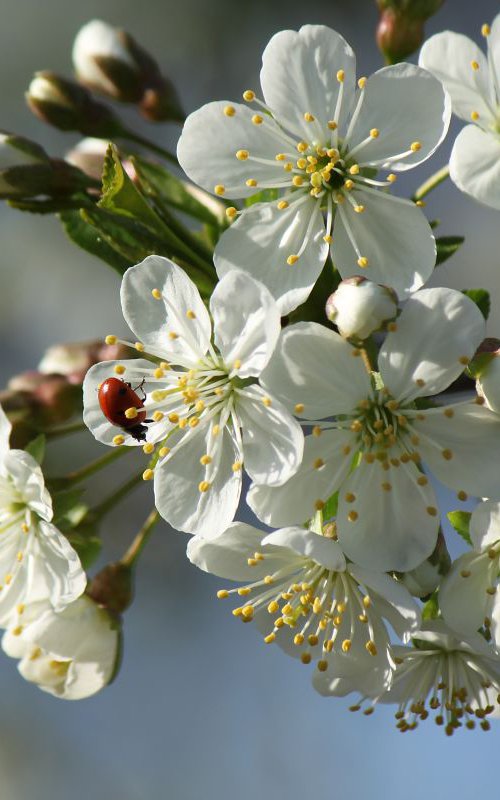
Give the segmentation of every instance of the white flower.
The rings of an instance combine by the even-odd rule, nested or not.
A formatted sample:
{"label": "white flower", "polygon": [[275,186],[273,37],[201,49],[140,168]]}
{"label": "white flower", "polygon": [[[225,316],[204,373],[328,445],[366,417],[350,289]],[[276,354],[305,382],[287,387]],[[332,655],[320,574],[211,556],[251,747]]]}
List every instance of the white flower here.
{"label": "white flower", "polygon": [[439,603],[442,614],[448,625],[459,633],[468,635],[475,632],[484,625],[489,630],[496,645],[500,649],[500,604],[498,593],[500,566],[500,503],[489,500],[479,504],[472,514],[470,521],[470,534],[473,550],[459,557],[453,564],[450,571],[444,579],[439,591]]}
{"label": "white flower", "polygon": [[375,283],[360,276],[356,276],[342,281],[336,290],[328,299],[326,305],[326,314],[329,320],[335,323],[341,335],[345,338],[356,337],[360,339],[366,339],[372,333],[380,329],[384,323],[394,319],[397,315],[398,305],[397,297],[392,289]]}
{"label": "white flower", "polygon": [[485,360],[485,365],[481,368],[476,381],[476,388],[479,395],[484,398],[487,406],[496,413],[500,413],[500,350],[496,350],[495,352],[482,355]]}
{"label": "white flower", "polygon": [[[355,55],[341,35],[324,26],[305,25],[298,32],[287,30],[275,34],[264,51],[261,82],[265,103],[256,98],[254,91],[244,91],[243,98],[258,105],[257,111],[242,104],[211,102],[189,116],[178,144],[178,159],[189,178],[207,190],[229,198],[245,198],[263,189],[279,189],[279,199],[253,205],[239,214],[233,207],[228,210],[229,218],[240,217],[222,236],[215,250],[215,263],[219,277],[236,267],[246,270],[270,289],[285,314],[306,300],[327,259],[330,246],[333,262],[344,278],[368,269],[371,280],[392,286],[401,295],[416,290],[429,278],[435,263],[435,243],[425,215],[412,203],[379,190],[395,181],[395,172],[408,170],[428,159],[446,134],[450,117],[449,100],[440,83],[429,73],[409,63],[386,67],[355,84]],[[388,176],[375,180],[377,170],[391,170]]]}
{"label": "white flower", "polygon": [[373,683],[375,674],[382,682],[377,691],[384,691],[389,685],[392,666],[387,622],[404,640],[419,626],[420,618],[418,607],[405,588],[388,575],[349,563],[335,538],[335,526],[331,524],[322,528],[317,522],[312,530],[296,527],[285,528],[269,534],[243,523],[234,523],[215,539],[207,540],[201,537],[193,537],[188,544],[187,554],[192,563],[206,571],[228,579],[247,582],[241,587],[217,592],[220,599],[235,594],[245,600],[232,613],[246,623],[254,618],[267,643],[277,642],[288,654],[301,658],[304,665],[316,660],[319,673],[324,673],[322,688],[326,685],[343,695],[350,676]]}
{"label": "white flower", "polygon": [[16,610],[46,594],[53,607],[59,610],[77,598],[85,589],[86,577],[77,554],[63,535],[51,522],[53,514],[51,498],[45,486],[42,472],[37,462],[27,452],[9,448],[10,423],[0,406],[0,624],[6,624]]}
{"label": "white flower", "polygon": [[[389,693],[378,698],[381,702],[398,703],[396,715],[398,729],[403,732],[414,729],[434,711],[434,722],[443,726],[447,735],[452,735],[457,728],[473,729],[478,722],[483,730],[489,730],[490,724],[486,717],[494,712],[500,687],[500,659],[480,634],[472,633],[466,637],[457,637],[441,619],[425,622],[420,630],[413,637],[415,643],[413,647],[393,647],[393,653],[397,666]],[[350,710],[358,710],[361,704],[356,704]],[[364,713],[373,711],[373,704]]]}
{"label": "white flower", "polygon": [[433,36],[424,44],[418,62],[437,77],[443,84],[451,96],[453,112],[461,119],[471,123],[460,132],[454,144],[450,160],[450,177],[460,189],[486,205],[500,210],[500,64],[498,55],[500,46],[500,15],[496,16],[492,26],[483,25],[482,32],[487,41],[487,57],[473,41],[466,36],[448,31]]}
{"label": "white flower", "polygon": [[348,558],[370,569],[408,571],[420,565],[434,550],[439,526],[439,516],[434,489],[420,467],[422,461],[441,482],[457,491],[461,501],[472,495],[496,497],[500,495],[500,418],[474,401],[424,409],[419,401],[424,397],[438,394],[460,375],[484,336],[484,321],[477,307],[464,295],[448,288],[424,289],[409,299],[395,327],[387,336],[378,356],[377,384],[372,382],[359,351],[333,332],[311,322],[287,327],[260,382],[306,423],[315,425],[311,435],[306,437],[303,462],[299,471],[283,487],[253,486],[246,500],[262,521],[275,527],[287,525],[315,513],[337,489],[339,493],[337,524],[339,540]]}
{"label": "white flower", "polygon": [[104,610],[87,596],[83,595],[57,614],[46,602],[40,602],[26,608],[24,615],[28,624],[9,628],[2,637],[2,647],[6,654],[19,660],[18,670],[25,679],[38,685],[40,689],[65,700],[78,700],[95,694],[111,681],[117,668],[120,652],[120,635],[119,624]]}
{"label": "white flower", "polygon": [[91,368],[84,381],[84,420],[95,437],[106,444],[140,444],[128,431],[121,432],[105,418],[98,402],[97,387],[114,372],[135,386],[140,383],[146,395],[144,407],[152,423],[147,425],[146,452],[152,452],[152,443],[161,443],[160,460],[154,473],[156,505],[161,514],[176,529],[210,536],[224,530],[233,519],[240,493],[243,466],[255,482],[278,486],[296,472],[302,458],[303,436],[299,425],[280,403],[259,386],[257,379],[270,357],[279,335],[280,325],[279,311],[267,289],[242,272],[234,271],[219,282],[210,300],[211,319],[194,284],[179,267],[163,257],[152,256],[124,273],[121,294],[124,317],[139,340],[138,350],[155,358],[155,363],[142,359],[118,362],[103,362]]}
{"label": "white flower", "polygon": [[82,27],[75,38],[72,55],[74,67],[79,79],[94,89],[112,97],[116,96],[118,92],[116,85],[109,73],[110,68],[125,70],[127,75],[134,75],[139,72],[139,68],[128,45],[127,37],[124,32],[100,20],[95,19],[89,22]]}

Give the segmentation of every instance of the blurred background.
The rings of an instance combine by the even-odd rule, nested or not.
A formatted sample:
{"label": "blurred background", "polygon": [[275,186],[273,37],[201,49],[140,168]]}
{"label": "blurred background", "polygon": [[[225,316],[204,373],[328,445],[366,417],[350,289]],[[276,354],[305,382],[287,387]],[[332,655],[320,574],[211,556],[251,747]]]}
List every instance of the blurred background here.
{"label": "blurred background", "polygon": [[[189,565],[184,557],[186,535],[174,533],[159,525],[138,567],[136,600],[125,617],[125,653],[122,669],[114,684],[97,697],[73,704],[57,700],[21,680],[14,663],[1,654],[2,712],[0,719],[0,797],[4,800],[80,800],[91,797],[127,800],[215,800],[319,796],[355,800],[369,795],[373,800],[401,793],[409,800],[420,800],[424,794],[467,800],[494,792],[498,782],[492,763],[498,754],[500,731],[459,733],[450,740],[430,721],[403,737],[393,727],[392,711],[381,707],[369,718],[347,713],[348,701],[322,699],[311,689],[308,669],[288,659],[277,649],[265,647],[251,626],[241,626],[214,596],[219,583]],[[3,105],[1,127],[38,140],[51,155],[61,155],[78,139],[42,126],[28,111],[22,98],[34,71],[44,68],[71,75],[71,43],[80,26],[95,16],[129,30],[156,58],[175,83],[188,113],[211,99],[237,99],[246,87],[257,87],[261,52],[274,32],[309,22],[326,24],[344,34],[358,56],[358,74],[368,74],[382,65],[373,37],[378,15],[374,0],[339,0],[218,2],[150,0],[144,5],[132,0],[71,0],[2,0],[0,97]],[[13,374],[36,366],[45,348],[55,342],[99,337],[109,333],[126,333],[119,306],[119,277],[113,270],[69,244],[56,221],[22,214],[0,206],[0,334],[1,338],[0,387]],[[433,193],[427,207],[429,218],[441,218],[440,235],[466,234],[465,246],[435,276],[434,282],[461,288],[487,287],[498,303],[490,319],[490,335],[500,335],[500,282],[499,213],[480,206],[446,182]],[[104,532],[106,560],[120,556],[151,508],[152,488],[145,484],[108,520]],[[428,35],[448,28],[480,39],[480,26],[499,12],[496,0],[456,3],[448,0],[427,26]],[[86,433],[54,445],[49,454],[48,472],[72,468],[104,452]],[[398,181],[398,193],[410,194],[425,178],[445,163],[460,124],[454,122],[447,141],[430,161]],[[174,148],[179,130],[173,126],[152,126],[125,112],[127,120],[160,144]],[[95,494],[108,492],[133,465],[121,466],[95,480]]]}

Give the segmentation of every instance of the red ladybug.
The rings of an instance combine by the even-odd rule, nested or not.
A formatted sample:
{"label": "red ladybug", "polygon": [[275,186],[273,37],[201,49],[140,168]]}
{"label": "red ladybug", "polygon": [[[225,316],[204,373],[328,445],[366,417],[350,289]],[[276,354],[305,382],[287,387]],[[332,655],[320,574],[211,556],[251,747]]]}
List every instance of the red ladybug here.
{"label": "red ladybug", "polygon": [[[98,390],[98,398],[100,407],[105,417],[113,424],[127,431],[138,441],[146,441],[146,435],[147,429],[145,424],[152,421],[146,419],[147,414],[146,410],[140,410],[135,418],[129,419],[125,416],[125,411],[130,408],[143,409],[145,396],[142,400],[130,384],[119,378],[111,377],[103,381]],[[143,381],[136,389],[142,390]]]}

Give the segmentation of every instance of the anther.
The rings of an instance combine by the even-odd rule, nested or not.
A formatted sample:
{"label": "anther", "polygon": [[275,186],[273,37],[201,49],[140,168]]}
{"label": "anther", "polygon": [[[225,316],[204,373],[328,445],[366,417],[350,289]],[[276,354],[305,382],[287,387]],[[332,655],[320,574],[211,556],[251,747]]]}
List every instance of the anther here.
{"label": "anther", "polygon": [[437,516],[438,512],[437,508],[432,506],[428,506],[426,509],[426,511],[428,515],[433,517]]}
{"label": "anther", "polygon": [[319,511],[323,509],[325,505],[325,502],[320,499],[317,499],[314,504],[314,508]]}
{"label": "anther", "polygon": [[274,642],[276,638],[276,634],[273,632],[272,632],[265,637],[264,638],[264,642],[267,644]]}
{"label": "anther", "polygon": [[324,466],[325,463],[323,459],[322,458],[318,458],[314,461],[313,466],[315,469],[319,469]]}
{"label": "anther", "polygon": [[286,260],[287,264],[291,266],[295,264],[299,259],[299,256],[295,254],[291,254],[293,255],[288,256]]}
{"label": "anther", "polygon": [[334,120],[329,120],[327,124],[329,129],[333,131],[337,129],[338,125],[337,124]]}
{"label": "anther", "polygon": [[354,211],[357,213],[363,213],[365,210],[365,206],[363,205],[358,205],[354,206]]}
{"label": "anther", "polygon": [[283,210],[287,208],[288,208],[289,205],[287,201],[286,200],[282,200],[278,202],[277,207],[279,210]]}
{"label": "anther", "polygon": [[230,595],[229,594],[228,590],[223,589],[217,591],[217,598],[220,599],[224,599],[228,597]]}
{"label": "anther", "polygon": [[211,456],[207,454],[203,455],[202,455],[200,459],[200,464],[204,465],[204,466],[209,464],[212,463],[213,460]]}
{"label": "anther", "polygon": [[105,338],[105,343],[108,345],[112,345],[116,344],[117,340],[117,337],[114,335],[107,335]]}
{"label": "anther", "polygon": [[210,482],[206,481],[201,481],[198,486],[200,493],[204,493],[208,491],[211,485]]}
{"label": "anther", "polygon": [[349,512],[347,516],[348,521],[353,522],[357,521],[359,515],[358,514],[355,510],[353,510]]}
{"label": "anther", "polygon": [[263,120],[263,117],[257,114],[252,116],[252,123],[256,125],[258,125],[262,124]]}
{"label": "anther", "polygon": [[154,299],[160,300],[162,297],[161,291],[157,288],[154,288],[151,292],[152,295]]}
{"label": "anther", "polygon": [[126,369],[127,368],[123,365],[116,365],[114,368],[114,370],[115,374],[119,375],[123,375],[125,373]]}
{"label": "anther", "polygon": [[309,652],[305,652],[301,654],[301,662],[304,664],[309,664],[311,661],[311,655]]}
{"label": "anther", "polygon": [[364,89],[367,81],[367,78],[365,77],[360,77],[358,80],[358,86],[360,89]]}
{"label": "anther", "polygon": [[369,653],[370,655],[375,656],[377,655],[377,649],[375,643],[371,640],[370,640],[365,644],[365,648]]}
{"label": "anther", "polygon": [[446,460],[451,460],[453,456],[453,455],[452,451],[448,449],[444,449],[442,452],[442,457]]}
{"label": "anther", "polygon": [[143,452],[147,455],[149,455],[154,452],[154,444],[150,442],[148,442],[143,445]]}
{"label": "anther", "polygon": [[115,446],[120,446],[124,444],[125,439],[123,435],[119,434],[119,435],[114,436],[112,441]]}
{"label": "anther", "polygon": [[130,420],[135,419],[138,415],[138,411],[136,407],[131,407],[127,409],[126,409],[124,413],[125,413],[125,417]]}
{"label": "anther", "polygon": [[341,648],[344,653],[346,653],[350,651],[352,645],[352,641],[350,639],[346,639],[342,641]]}
{"label": "anther", "polygon": [[343,83],[345,78],[345,73],[343,69],[339,69],[341,70],[338,70],[336,76],[337,80],[339,83]]}
{"label": "anther", "polygon": [[344,182],[344,188],[349,191],[353,189],[355,185],[353,181],[350,179],[349,179]]}
{"label": "anther", "polygon": [[391,183],[394,183],[397,179],[397,175],[393,174],[395,173],[390,173],[387,177],[387,181]]}
{"label": "anther", "polygon": [[380,133],[379,129],[375,128],[373,128],[370,130],[370,134],[369,134],[371,138],[375,139],[379,137]]}
{"label": "anther", "polygon": [[305,408],[303,403],[297,403],[294,408],[295,413],[301,413],[304,411],[304,407]]}
{"label": "anther", "polygon": [[365,268],[367,267],[369,263],[367,258],[363,256],[362,256],[358,258],[357,263],[361,268]]}
{"label": "anther", "polygon": [[420,142],[418,141],[414,141],[410,146],[411,151],[414,152],[418,152],[421,148],[422,146]]}
{"label": "anther", "polygon": [[228,105],[223,108],[224,113],[227,117],[231,117],[235,115],[236,111],[234,107],[230,105]]}
{"label": "anther", "polygon": [[466,492],[462,490],[459,490],[457,493],[457,497],[460,501],[465,502],[468,498],[468,496]]}
{"label": "anther", "polygon": [[247,150],[238,150],[235,155],[238,160],[243,161],[248,159],[249,155],[249,151]]}
{"label": "anther", "polygon": [[303,185],[303,178],[299,175],[295,175],[292,180],[292,182],[294,186],[299,187]]}
{"label": "anther", "polygon": [[317,667],[319,671],[324,672],[327,670],[328,666],[328,662],[325,660],[319,660],[317,664]]}
{"label": "anther", "polygon": [[479,69],[479,64],[477,61],[473,60],[472,62],[471,60],[471,66],[474,71],[478,71]]}
{"label": "anther", "polygon": [[253,188],[257,186],[257,182],[255,179],[249,178],[251,179],[247,179],[246,182],[245,182],[248,187]]}
{"label": "anther", "polygon": [[244,100],[247,102],[252,102],[255,98],[255,92],[251,90],[245,90],[242,95]]}
{"label": "anther", "polygon": [[480,115],[479,114],[477,111],[472,111],[471,114],[471,118],[473,121],[477,121],[478,120]]}
{"label": "anther", "polygon": [[237,472],[241,470],[242,466],[242,462],[240,461],[235,461],[232,465],[232,470],[233,472]]}
{"label": "anther", "polygon": [[142,477],[144,481],[148,481],[152,479],[154,476],[154,472],[152,469],[148,468],[143,472]]}
{"label": "anther", "polygon": [[303,116],[304,116],[304,120],[308,122],[312,122],[315,121],[315,117],[309,112],[305,112]]}
{"label": "anther", "polygon": [[225,191],[225,186],[221,184],[217,184],[214,188],[214,193],[219,196],[220,196],[224,195]]}

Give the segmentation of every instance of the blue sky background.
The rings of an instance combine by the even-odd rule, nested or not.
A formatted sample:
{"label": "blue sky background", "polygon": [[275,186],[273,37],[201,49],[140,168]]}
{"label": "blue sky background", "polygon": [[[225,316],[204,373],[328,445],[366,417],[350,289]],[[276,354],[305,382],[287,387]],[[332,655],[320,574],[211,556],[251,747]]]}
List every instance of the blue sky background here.
{"label": "blue sky background", "polygon": [[[424,794],[466,800],[495,793],[499,730],[458,733],[451,741],[430,721],[403,737],[393,729],[392,710],[380,707],[370,719],[347,712],[348,701],[322,699],[310,687],[308,668],[287,659],[278,649],[264,646],[254,628],[237,624],[228,607],[214,599],[218,583],[189,565],[183,555],[187,537],[172,532],[160,525],[138,569],[136,601],[125,618],[125,659],[117,681],[99,696],[76,704],[57,701],[20,679],[13,661],[0,657],[2,697],[0,720],[0,796],[8,800],[83,800],[88,797],[127,800],[212,800],[315,797],[376,800],[404,793],[406,800],[420,800]],[[126,28],[151,50],[178,86],[188,112],[214,98],[236,99],[247,86],[257,87],[261,52],[274,31],[308,22],[328,24],[343,34],[357,52],[360,75],[382,66],[373,36],[377,15],[374,1],[366,0],[216,2],[150,0],[145,4],[124,0],[77,3],[72,0],[3,0],[0,32],[2,127],[38,139],[52,155],[61,154],[78,137],[64,136],[36,122],[24,105],[23,94],[35,69],[48,69],[71,74],[70,47],[78,28],[95,15]],[[0,386],[15,372],[34,367],[48,344],[125,332],[118,301],[119,277],[111,270],[67,243],[56,221],[31,217],[0,207],[0,333],[3,341]],[[479,206],[449,184],[436,190],[427,209],[430,217],[440,217],[442,235],[466,234],[466,243],[458,255],[438,271],[434,282],[462,288],[484,286],[499,297],[499,213]],[[143,486],[108,522],[103,533],[109,558],[119,556],[151,508],[150,486]],[[494,0],[458,3],[449,0],[428,26],[429,34],[448,28],[480,39],[479,27],[499,10]],[[65,463],[72,467],[103,452],[86,434],[55,446],[47,462],[53,472]],[[409,193],[446,160],[459,125],[454,123],[449,138],[432,160],[398,181],[398,191]],[[138,123],[141,130],[172,148],[175,144],[177,129]],[[117,472],[96,482],[95,491],[105,493],[121,478]],[[500,305],[491,320],[491,334],[500,333]]]}

